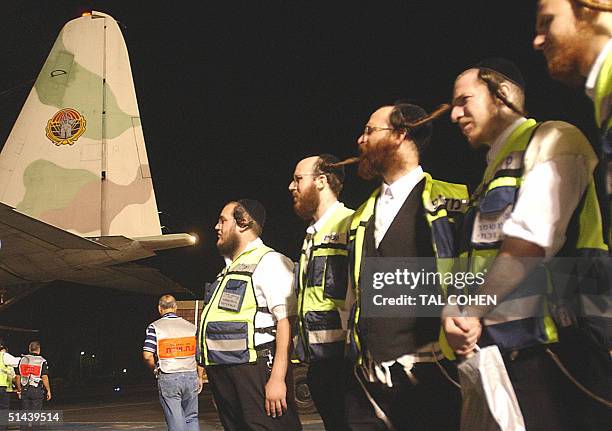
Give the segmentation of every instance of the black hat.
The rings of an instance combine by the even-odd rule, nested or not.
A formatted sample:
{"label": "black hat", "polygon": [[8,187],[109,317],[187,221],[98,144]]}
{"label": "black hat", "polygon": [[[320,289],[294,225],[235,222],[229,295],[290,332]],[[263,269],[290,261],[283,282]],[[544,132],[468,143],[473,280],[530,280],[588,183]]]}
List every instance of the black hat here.
{"label": "black hat", "polygon": [[410,127],[410,124],[418,122],[418,121],[426,118],[429,114],[420,106],[400,100],[395,102],[390,117],[391,124],[395,126],[399,123],[400,127],[406,127],[409,135],[415,142],[419,152],[422,152],[430,142],[433,130],[433,123],[430,121],[424,123],[416,127]]}
{"label": "black hat", "polygon": [[253,220],[255,220],[262,229],[265,223],[266,217],[266,212],[264,207],[259,201],[252,199],[241,199],[236,201],[246,210]]}
{"label": "black hat", "polygon": [[473,68],[482,69],[486,69],[494,71],[504,76],[507,80],[512,82],[524,90],[525,88],[525,82],[522,74],[515,64],[511,61],[500,57],[492,57],[483,60],[476,64]]}

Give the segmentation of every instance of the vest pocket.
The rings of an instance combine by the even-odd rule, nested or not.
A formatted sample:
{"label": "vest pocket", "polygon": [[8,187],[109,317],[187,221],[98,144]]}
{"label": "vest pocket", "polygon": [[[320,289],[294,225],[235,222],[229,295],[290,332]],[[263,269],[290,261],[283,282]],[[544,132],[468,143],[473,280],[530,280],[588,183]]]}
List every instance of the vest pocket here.
{"label": "vest pocket", "polygon": [[308,338],[308,343],[312,357],[320,359],[342,356],[344,350],[345,332],[342,328],[340,316],[337,310],[331,311],[311,311],[306,313],[305,318],[306,335]]}
{"label": "vest pocket", "polygon": [[331,255],[327,257],[325,271],[325,276],[324,295],[333,299],[343,300],[346,298],[348,269],[348,257],[344,255]]}
{"label": "vest pocket", "polygon": [[243,280],[230,279],[225,284],[218,303],[218,308],[229,311],[238,312],[240,311],[246,292],[247,282]]}
{"label": "vest pocket", "polygon": [[322,285],[323,281],[323,276],[325,271],[326,261],[326,256],[315,256],[311,261],[308,270],[307,283],[307,287],[313,287]]}
{"label": "vest pocket", "polygon": [[479,206],[479,210],[482,214],[489,215],[501,212],[509,205],[514,204],[518,188],[514,186],[500,186],[488,191]]}
{"label": "vest pocket", "polygon": [[209,322],[206,327],[205,332],[205,340],[208,354],[207,355],[208,362],[219,364],[240,364],[249,362],[248,339],[248,326],[247,322]]}

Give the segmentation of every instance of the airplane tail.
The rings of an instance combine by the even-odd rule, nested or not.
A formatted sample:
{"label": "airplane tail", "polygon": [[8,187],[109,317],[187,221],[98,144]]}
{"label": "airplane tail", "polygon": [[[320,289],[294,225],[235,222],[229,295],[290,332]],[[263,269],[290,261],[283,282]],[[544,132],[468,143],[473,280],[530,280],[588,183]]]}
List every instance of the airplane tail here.
{"label": "airplane tail", "polygon": [[160,236],[161,229],[127,49],[118,25],[111,16],[98,12],[72,20],[63,27],[0,154],[0,201],[36,219],[85,237],[122,235],[128,237]]}

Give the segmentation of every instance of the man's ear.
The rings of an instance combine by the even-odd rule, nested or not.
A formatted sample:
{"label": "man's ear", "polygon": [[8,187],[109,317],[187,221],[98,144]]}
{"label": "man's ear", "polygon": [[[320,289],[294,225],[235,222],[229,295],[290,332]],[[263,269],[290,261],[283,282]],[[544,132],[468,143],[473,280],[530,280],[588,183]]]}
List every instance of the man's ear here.
{"label": "man's ear", "polygon": [[253,222],[252,220],[249,220],[247,224],[243,226],[241,226],[237,223],[236,222],[236,227],[239,232],[242,233],[243,233],[250,228]]}
{"label": "man's ear", "polygon": [[[510,97],[510,85],[506,82],[501,82],[499,85],[498,91],[507,101]],[[498,98],[495,98],[501,103],[505,105],[503,101]]]}
{"label": "man's ear", "polygon": [[322,174],[315,177],[315,183],[318,191],[325,189],[325,184],[327,184],[327,177],[324,175]]}
{"label": "man's ear", "polygon": [[404,129],[399,129],[401,130],[394,131],[392,132],[395,139],[395,143],[397,147],[398,146],[407,138],[408,134],[406,130]]}

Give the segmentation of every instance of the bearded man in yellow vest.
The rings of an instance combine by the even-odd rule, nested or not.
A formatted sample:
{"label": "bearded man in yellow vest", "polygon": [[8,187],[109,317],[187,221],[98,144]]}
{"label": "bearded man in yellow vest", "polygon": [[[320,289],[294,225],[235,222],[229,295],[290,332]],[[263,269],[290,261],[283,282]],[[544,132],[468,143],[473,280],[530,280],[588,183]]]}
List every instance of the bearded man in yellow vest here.
{"label": "bearded man in yellow vest", "polygon": [[585,93],[594,103],[595,122],[600,130],[603,155],[603,171],[607,170],[606,179],[606,186],[608,197],[607,213],[608,243],[610,243],[610,208],[612,193],[612,0],[539,0],[536,27],[536,35],[533,41],[534,49],[542,51],[547,63],[549,73],[553,79],[560,81],[573,88],[584,88]]}
{"label": "bearded man in yellow vest", "polygon": [[[461,208],[467,201],[467,187],[433,179],[420,166],[420,156],[429,144],[432,134],[432,120],[443,112],[443,108],[429,115],[419,106],[407,103],[398,103],[378,108],[370,117],[358,141],[359,157],[358,174],[366,180],[377,179],[382,183],[354,213],[351,224],[350,263],[350,286],[355,299],[349,320],[349,354],[354,366],[347,384],[345,403],[348,425],[351,430],[376,430],[395,429],[399,431],[452,430],[459,428],[460,394],[449,378],[454,366],[446,359],[440,341],[440,327],[439,310],[433,310],[427,315],[410,314],[410,307],[394,306],[373,307],[378,289],[366,274],[368,262],[388,262],[403,258],[402,263],[415,258],[435,268],[439,258],[453,257],[454,253],[451,213]],[[440,286],[435,285],[433,290],[441,295]],[[424,285],[414,286],[420,290]]]}
{"label": "bearded man in yellow vest", "polygon": [[301,430],[293,393],[290,361],[291,325],[290,319],[295,315],[295,295],[293,289],[293,264],[290,259],[266,246],[260,238],[267,215],[262,204],[252,199],[242,199],[225,204],[215,227],[218,236],[217,247],[227,264],[214,283],[205,285],[204,306],[201,316],[198,335],[199,361],[205,367],[224,430],[234,431],[251,430]]}
{"label": "bearded man in yellow vest", "polygon": [[[459,74],[454,86],[452,117],[472,147],[488,146],[487,165],[482,182],[472,195],[464,226],[462,249],[470,272],[487,272],[484,283],[476,289],[479,296],[496,300],[466,305],[460,313],[446,306],[444,325],[450,345],[461,355],[470,354],[477,341],[481,346],[494,344],[499,346],[529,431],[584,429],[570,415],[576,404],[569,405],[568,400],[575,392],[548,352],[558,348],[559,330],[563,319],[553,319],[551,299],[551,267],[559,261],[551,258],[579,256],[581,252],[607,255],[607,247],[603,241],[602,222],[592,174],[598,160],[588,141],[578,129],[566,122],[550,121],[540,124],[524,116],[524,79],[512,61],[492,57]],[[469,332],[481,317],[483,325],[482,337]]]}
{"label": "bearded man in yellow vest", "polygon": [[143,358],[146,365],[154,374],[158,381],[159,396],[169,431],[199,431],[198,406],[198,395],[202,389],[204,368],[196,365],[196,326],[177,315],[177,304],[175,298],[171,295],[163,295],[158,301],[158,311],[161,318],[150,324],[147,329],[143,349]]}
{"label": "bearded man in yellow vest", "polygon": [[298,315],[296,343],[297,356],[301,361],[309,364],[307,381],[311,396],[324,423],[325,429],[329,431],[342,431],[347,429],[344,411],[344,391],[347,368],[344,359],[344,347],[346,336],[347,313],[343,310],[347,292],[348,258],[348,243],[351,217],[354,211],[346,207],[338,199],[344,180],[344,167],[331,167],[340,161],[330,153],[303,159],[296,166],[289,190],[293,197],[295,213],[309,223],[296,270],[296,281],[298,293]]}

